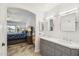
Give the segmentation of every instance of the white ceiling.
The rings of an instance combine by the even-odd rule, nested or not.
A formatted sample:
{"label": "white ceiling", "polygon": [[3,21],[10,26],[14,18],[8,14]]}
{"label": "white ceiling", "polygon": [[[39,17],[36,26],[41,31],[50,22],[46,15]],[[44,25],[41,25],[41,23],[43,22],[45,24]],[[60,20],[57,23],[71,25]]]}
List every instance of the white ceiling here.
{"label": "white ceiling", "polygon": [[[35,15],[32,12],[45,12],[51,10],[52,8],[55,7],[56,5],[59,5],[55,3],[52,3],[52,4],[51,3],[19,3],[17,4],[17,3],[10,3],[10,4],[6,4],[9,7],[8,15],[11,18],[7,20],[10,20],[12,19],[16,21],[22,21],[24,19],[24,20],[27,19],[29,16],[27,14],[29,14],[30,16]],[[23,10],[17,7],[21,7],[23,8],[26,9],[26,10]],[[16,8],[14,8],[13,6],[16,6]],[[31,12],[29,12],[30,10]],[[28,11],[27,10],[28,10]],[[16,20],[17,19],[17,20]]]}
{"label": "white ceiling", "polygon": [[17,22],[21,22],[28,23],[32,21],[32,22],[35,21],[35,14],[33,14],[33,13],[26,10],[21,9],[17,8],[8,8],[7,11],[7,19],[8,21],[12,21],[15,22],[13,21]]}
{"label": "white ceiling", "polygon": [[25,3],[27,4],[22,4],[22,5],[31,7],[33,10],[46,12],[47,11],[51,9],[57,5],[59,4],[57,3]]}
{"label": "white ceiling", "polygon": [[7,17],[12,19],[16,19],[14,20],[19,19],[18,22],[20,19],[25,20],[31,17],[35,17],[35,13],[34,15],[33,13],[26,10],[21,9],[17,8],[8,8],[7,11]]}
{"label": "white ceiling", "polygon": [[21,7],[30,11],[35,12],[39,12],[37,11],[41,12],[45,12],[51,9],[60,3],[7,3],[6,6],[11,7],[19,7],[17,8]]}

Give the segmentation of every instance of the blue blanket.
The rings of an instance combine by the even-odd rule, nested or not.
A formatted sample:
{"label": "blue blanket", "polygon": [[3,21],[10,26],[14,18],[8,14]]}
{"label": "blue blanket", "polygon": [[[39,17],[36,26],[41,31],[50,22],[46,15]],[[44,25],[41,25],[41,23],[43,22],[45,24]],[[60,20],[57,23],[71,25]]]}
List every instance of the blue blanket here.
{"label": "blue blanket", "polygon": [[12,33],[8,34],[7,33],[7,37],[8,41],[19,40],[26,39],[27,35],[27,33],[26,32],[22,32],[20,33],[16,33],[10,34]]}

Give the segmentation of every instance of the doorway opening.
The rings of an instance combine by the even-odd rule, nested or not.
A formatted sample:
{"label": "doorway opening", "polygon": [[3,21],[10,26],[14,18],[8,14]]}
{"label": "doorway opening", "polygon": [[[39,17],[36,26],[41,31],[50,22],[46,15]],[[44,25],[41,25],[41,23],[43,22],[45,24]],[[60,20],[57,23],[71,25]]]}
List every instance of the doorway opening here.
{"label": "doorway opening", "polygon": [[7,33],[7,48],[8,46],[7,51],[7,55],[10,56],[29,56],[40,55],[38,52],[37,54],[34,52],[35,48],[35,29],[36,23],[35,25],[36,21],[36,17],[34,13],[33,15],[33,13],[26,10],[25,10],[18,8],[8,8],[7,11],[7,30],[8,28]]}

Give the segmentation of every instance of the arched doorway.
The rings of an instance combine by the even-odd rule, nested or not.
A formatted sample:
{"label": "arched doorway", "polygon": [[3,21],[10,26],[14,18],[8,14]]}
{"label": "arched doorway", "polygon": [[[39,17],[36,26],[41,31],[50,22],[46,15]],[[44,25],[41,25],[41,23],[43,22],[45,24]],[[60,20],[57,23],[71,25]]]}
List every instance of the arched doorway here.
{"label": "arched doorway", "polygon": [[[7,40],[8,43],[10,44],[12,44],[12,43],[15,44],[16,43],[16,39],[17,37],[15,33],[17,33],[19,31],[20,33],[22,30],[25,30],[28,29],[29,26],[32,26],[34,29],[33,29],[33,33],[32,34],[34,35],[32,37],[35,37],[35,27],[36,27],[36,15],[33,13],[29,11],[20,8],[14,8],[14,7],[12,8],[12,7],[9,7],[7,8],[7,25],[8,25],[8,33],[7,34],[10,33],[9,36],[11,36],[12,35],[15,36],[15,37],[12,38],[11,37],[9,37],[11,39]],[[27,49],[27,47],[25,47],[27,45],[22,43],[22,44],[11,45],[11,46],[9,46],[9,50],[8,50],[9,52],[6,52],[9,53],[9,55],[29,55],[30,54],[30,55],[33,55],[33,54],[30,54],[31,52],[29,52],[29,54],[26,54],[28,52],[26,51],[26,53],[25,52],[24,50],[26,50]],[[17,26],[19,28],[18,31],[16,29]],[[13,42],[10,42],[10,41],[14,41],[14,43]],[[13,34],[15,34],[15,35],[13,35]],[[34,43],[34,41],[32,41]],[[34,50],[32,52],[34,52]],[[10,54],[9,52],[11,52]],[[12,33],[14,33],[12,34]],[[26,34],[26,35],[28,35]],[[13,47],[13,46],[15,46]],[[19,50],[21,50],[19,51]],[[16,53],[16,52],[18,52]],[[11,32],[11,33],[10,32]],[[19,39],[20,40],[20,39]],[[22,40],[22,39],[21,39]],[[27,39],[26,39],[27,40]],[[15,40],[15,41],[14,41]],[[9,42],[8,41],[9,41]],[[33,47],[33,46],[32,46]],[[23,47],[23,48],[22,47]],[[29,50],[29,49],[28,49]],[[24,53],[23,52],[24,52]],[[23,54],[22,54],[23,53]]]}

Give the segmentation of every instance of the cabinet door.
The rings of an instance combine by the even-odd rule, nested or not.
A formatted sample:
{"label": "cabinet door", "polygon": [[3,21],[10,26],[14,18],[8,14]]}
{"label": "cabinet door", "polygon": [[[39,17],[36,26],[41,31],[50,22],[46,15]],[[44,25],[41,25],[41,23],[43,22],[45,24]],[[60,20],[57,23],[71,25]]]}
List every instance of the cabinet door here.
{"label": "cabinet door", "polygon": [[61,56],[62,54],[62,52],[60,50],[56,49],[55,50],[55,56]]}
{"label": "cabinet door", "polygon": [[54,56],[54,47],[52,47],[48,46],[46,49],[46,55],[49,56]]}
{"label": "cabinet door", "polygon": [[61,55],[64,56],[70,56],[70,55],[64,52],[63,51]]}
{"label": "cabinet door", "polygon": [[53,47],[51,50],[51,56],[54,56],[55,52],[54,54],[55,50]]}
{"label": "cabinet door", "polygon": [[62,56],[72,56],[70,54],[64,52],[63,51]]}
{"label": "cabinet door", "polygon": [[54,56],[54,48],[52,42],[51,42],[41,39],[40,42],[40,53],[44,56]]}
{"label": "cabinet door", "polygon": [[77,49],[71,49],[71,56],[79,56],[79,50]]}
{"label": "cabinet door", "polygon": [[55,48],[57,49],[70,56],[70,48],[57,44],[55,44]]}
{"label": "cabinet door", "polygon": [[46,56],[47,54],[48,46],[46,45],[44,40],[42,38],[40,41],[40,51],[41,55]]}

